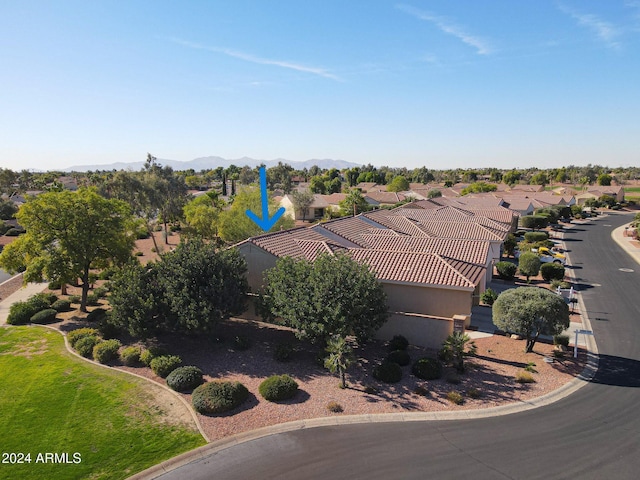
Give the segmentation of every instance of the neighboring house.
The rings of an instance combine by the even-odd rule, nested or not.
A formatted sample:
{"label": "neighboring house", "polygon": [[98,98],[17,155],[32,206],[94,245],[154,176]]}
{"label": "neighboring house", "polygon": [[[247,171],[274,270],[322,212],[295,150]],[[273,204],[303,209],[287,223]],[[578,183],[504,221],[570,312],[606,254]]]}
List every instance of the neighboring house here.
{"label": "neighboring house", "polygon": [[586,190],[575,195],[576,203],[582,206],[586,200],[592,198],[597,199],[604,195],[607,195],[615,198],[618,203],[624,201],[624,188],[621,186],[600,186],[596,187],[591,187]]}
{"label": "neighboring house", "polygon": [[77,179],[73,177],[69,176],[61,176],[56,180],[60,183],[61,183],[64,189],[72,191],[77,191],[78,187]]}
{"label": "neighboring house", "polygon": [[393,206],[400,202],[404,201],[407,198],[405,194],[401,193],[384,191],[368,191],[364,196],[366,201],[370,204],[376,204],[381,207],[388,206]]}
{"label": "neighboring house", "polygon": [[296,220],[304,220],[311,221],[323,219],[328,210],[336,212],[340,209],[339,203],[345,199],[346,194],[338,193],[328,195],[314,194],[312,203],[303,211],[294,207],[294,203],[291,195],[287,194],[278,199],[279,205],[285,208],[285,214]]}

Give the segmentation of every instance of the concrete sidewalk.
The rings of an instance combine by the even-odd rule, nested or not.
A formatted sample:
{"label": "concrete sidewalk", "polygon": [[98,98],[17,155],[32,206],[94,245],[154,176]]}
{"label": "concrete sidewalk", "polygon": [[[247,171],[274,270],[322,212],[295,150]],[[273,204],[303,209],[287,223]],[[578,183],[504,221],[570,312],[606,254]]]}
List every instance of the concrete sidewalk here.
{"label": "concrete sidewalk", "polygon": [[10,307],[13,303],[26,300],[33,295],[42,292],[47,286],[47,282],[41,283],[29,283],[18,290],[1,301],[0,302],[0,326],[6,324],[6,321],[9,314]]}
{"label": "concrete sidewalk", "polygon": [[622,248],[640,265],[640,247],[637,247],[631,243],[631,237],[625,237],[624,234],[625,227],[629,225],[628,223],[627,225],[623,225],[617,228],[612,231],[611,235],[614,241]]}

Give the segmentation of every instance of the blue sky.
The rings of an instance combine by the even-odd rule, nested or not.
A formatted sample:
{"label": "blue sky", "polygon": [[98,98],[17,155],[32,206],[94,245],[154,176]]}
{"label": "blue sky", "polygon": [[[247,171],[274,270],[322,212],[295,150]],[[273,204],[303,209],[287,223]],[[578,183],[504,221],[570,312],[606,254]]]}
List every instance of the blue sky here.
{"label": "blue sky", "polygon": [[208,155],[298,160],[326,158],[411,168],[524,167],[595,163],[612,166],[640,165],[640,0],[566,0],[562,1],[464,0],[392,1],[366,0],[90,1],[60,1],[0,0],[0,167],[50,169],[82,164],[141,161],[149,151],[158,157],[185,161]]}

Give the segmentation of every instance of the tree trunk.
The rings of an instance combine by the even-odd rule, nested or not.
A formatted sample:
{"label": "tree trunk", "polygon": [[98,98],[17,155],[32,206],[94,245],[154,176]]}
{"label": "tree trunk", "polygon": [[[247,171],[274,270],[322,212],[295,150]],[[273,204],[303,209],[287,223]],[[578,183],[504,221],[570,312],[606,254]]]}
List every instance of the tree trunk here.
{"label": "tree trunk", "polygon": [[340,369],[341,383],[342,388],[346,388],[346,378],[344,369]]}
{"label": "tree trunk", "polygon": [[61,295],[67,295],[67,284],[65,282],[61,282]]}
{"label": "tree trunk", "polygon": [[536,334],[533,338],[529,337],[527,339],[525,353],[529,353],[533,352],[533,348],[538,338],[539,334],[540,333],[536,333]]}
{"label": "tree trunk", "polygon": [[87,312],[86,303],[87,305],[87,298],[89,287],[89,266],[87,265],[84,269],[82,279],[82,292],[80,310],[82,312]]}

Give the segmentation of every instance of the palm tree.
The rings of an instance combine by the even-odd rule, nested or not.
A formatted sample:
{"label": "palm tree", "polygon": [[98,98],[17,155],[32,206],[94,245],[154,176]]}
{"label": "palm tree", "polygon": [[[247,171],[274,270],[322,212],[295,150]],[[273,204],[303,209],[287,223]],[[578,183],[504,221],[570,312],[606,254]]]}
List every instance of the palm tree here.
{"label": "palm tree", "polygon": [[346,380],[345,373],[348,368],[353,362],[353,353],[351,348],[344,337],[335,334],[327,343],[327,346],[325,350],[330,354],[325,360],[324,365],[331,373],[338,373],[341,379],[341,388],[346,388]]}
{"label": "palm tree", "polygon": [[454,332],[445,341],[442,348],[442,353],[447,360],[450,361],[459,373],[464,372],[464,357],[474,355],[477,349],[475,344],[467,334],[460,332]]}

